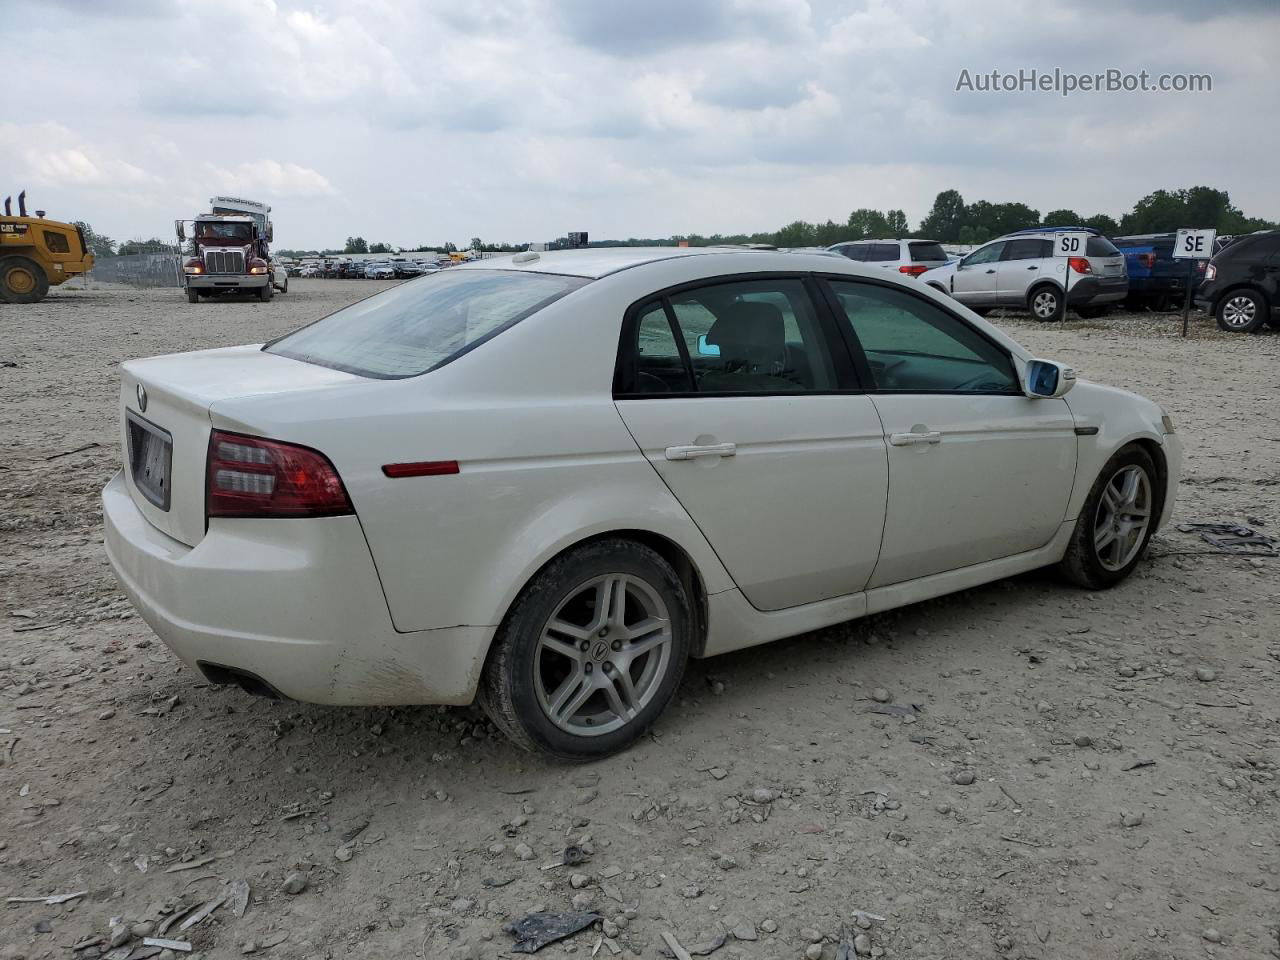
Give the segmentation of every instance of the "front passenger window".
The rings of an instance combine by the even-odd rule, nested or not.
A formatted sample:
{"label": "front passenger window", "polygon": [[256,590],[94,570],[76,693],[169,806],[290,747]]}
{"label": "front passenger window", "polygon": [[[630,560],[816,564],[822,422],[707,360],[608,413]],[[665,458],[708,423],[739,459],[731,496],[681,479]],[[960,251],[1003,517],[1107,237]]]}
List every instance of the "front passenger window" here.
{"label": "front passenger window", "polygon": [[991,244],[974,252],[961,261],[961,266],[970,266],[989,263],[999,260],[1006,244],[1002,242]]}
{"label": "front passenger window", "polygon": [[933,304],[906,291],[863,282],[830,280],[830,286],[844,311],[843,321],[849,324],[866,357],[877,391],[903,393],[968,393],[1021,394],[1010,355],[973,328]]}

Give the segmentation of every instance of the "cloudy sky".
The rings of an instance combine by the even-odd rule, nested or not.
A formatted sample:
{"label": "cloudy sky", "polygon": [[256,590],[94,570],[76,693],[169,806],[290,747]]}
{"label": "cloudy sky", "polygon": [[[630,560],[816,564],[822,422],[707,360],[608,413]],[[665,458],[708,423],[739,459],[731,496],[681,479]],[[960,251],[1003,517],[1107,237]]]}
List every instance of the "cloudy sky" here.
{"label": "cloudy sky", "polygon": [[[983,0],[494,0],[61,0],[0,0],[6,67],[0,126],[0,194],[22,188],[53,217],[86,220],[115,239],[170,235],[174,218],[193,216],[217,192],[271,202],[278,247],[340,246],[351,233],[396,244],[546,239],[580,228],[597,238],[770,230],[796,219],[842,221],[854,207],[903,208],[914,226],[940,190],[955,186],[965,197],[1119,215],[1152,189],[1205,184],[1225,189],[1246,213],[1278,220],[1280,3],[1269,0],[1160,0],[1156,2]],[[1210,73],[1212,93],[957,93],[959,75],[1053,68],[1076,72]]]}

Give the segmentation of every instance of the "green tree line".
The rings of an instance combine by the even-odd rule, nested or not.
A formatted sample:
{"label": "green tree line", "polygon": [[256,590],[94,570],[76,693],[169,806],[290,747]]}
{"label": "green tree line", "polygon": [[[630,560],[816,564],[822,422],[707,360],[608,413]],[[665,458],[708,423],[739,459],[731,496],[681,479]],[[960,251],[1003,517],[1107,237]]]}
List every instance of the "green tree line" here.
{"label": "green tree line", "polygon": [[[1168,232],[1181,228],[1213,228],[1225,236],[1277,227],[1276,223],[1246,215],[1231,203],[1228,191],[1202,186],[1180,189],[1159,189],[1138,201],[1131,211],[1116,219],[1105,213],[1085,215],[1066,208],[1049,211],[1042,218],[1039,211],[1019,202],[965,201],[959,190],[942,190],[916,230],[912,231],[903,210],[856,209],[842,222],[811,223],[797,220],[775,231],[746,234],[679,234],[666,237],[592,241],[589,246],[670,246],[685,242],[692,246],[757,243],[787,247],[823,247],[844,241],[874,238],[918,237],[950,243],[977,244],[1021,228],[1087,225],[1109,236]],[[278,255],[290,257],[397,252],[391,244],[349,236],[343,249],[305,250],[279,249]],[[134,241],[120,244],[95,232],[88,223],[78,222],[92,251],[99,257],[134,252],[147,244]],[[527,244],[487,243],[474,236],[465,249],[487,252],[511,252],[525,249]],[[451,242],[419,245],[403,252],[455,253],[459,248]]]}

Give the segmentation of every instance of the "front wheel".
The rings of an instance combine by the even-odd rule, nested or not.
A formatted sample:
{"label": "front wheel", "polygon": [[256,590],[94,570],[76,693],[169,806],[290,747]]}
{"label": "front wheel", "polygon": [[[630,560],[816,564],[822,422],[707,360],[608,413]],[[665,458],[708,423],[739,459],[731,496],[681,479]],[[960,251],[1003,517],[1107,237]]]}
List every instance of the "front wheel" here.
{"label": "front wheel", "polygon": [[189,303],[194,304],[199,302],[199,295],[198,291],[189,287],[186,290],[186,297]]}
{"label": "front wheel", "polygon": [[257,289],[257,295],[260,300],[264,302],[272,300],[274,289],[269,281],[267,284]]}
{"label": "front wheel", "polygon": [[1250,290],[1236,290],[1230,292],[1220,300],[1215,311],[1219,328],[1225,331],[1246,333],[1256,331],[1266,320],[1268,312],[1266,303],[1260,294]]}
{"label": "front wheel", "polygon": [[27,304],[39,302],[47,295],[49,288],[48,279],[44,271],[37,263],[26,257],[12,256],[0,260],[0,300],[14,304]]}
{"label": "front wheel", "polygon": [[498,631],[481,686],[480,701],[495,724],[519,746],[573,762],[594,760],[622,750],[644,734],[672,699],[680,682],[690,649],[692,617],[687,592],[672,566],[651,548],[630,540],[608,539],[586,544],[550,562],[522,592]]}
{"label": "front wheel", "polygon": [[1060,572],[1071,582],[1089,589],[1100,589],[1112,586],[1129,576],[1142,557],[1158,522],[1160,498],[1156,485],[1157,476],[1151,456],[1139,446],[1132,445],[1122,449],[1110,459],[1096,480],[1082,508],[1066,553],[1059,565]]}
{"label": "front wheel", "polygon": [[1028,306],[1035,320],[1042,322],[1056,322],[1061,321],[1065,313],[1065,300],[1060,290],[1050,285],[1043,285],[1032,290],[1028,300]]}

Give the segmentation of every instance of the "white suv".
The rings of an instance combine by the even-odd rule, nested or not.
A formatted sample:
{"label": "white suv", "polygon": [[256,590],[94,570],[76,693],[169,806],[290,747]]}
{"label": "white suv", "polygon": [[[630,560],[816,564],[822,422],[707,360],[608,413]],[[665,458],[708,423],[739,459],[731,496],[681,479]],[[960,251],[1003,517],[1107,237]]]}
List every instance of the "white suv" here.
{"label": "white suv", "polygon": [[[1091,230],[1083,257],[1053,258],[1054,229],[1020,231],[989,242],[959,260],[931,270],[920,279],[982,315],[996,307],[1028,308],[1035,319],[1046,322],[1062,320],[1069,298],[1070,306],[1084,317],[1100,315],[1106,305],[1123,300],[1129,292],[1125,255],[1105,237]],[[1064,277],[1070,268],[1069,297],[1063,297]]]}
{"label": "white suv", "polygon": [[827,248],[852,260],[898,272],[913,277],[918,277],[927,271],[947,263],[950,259],[938,241],[915,239],[881,239],[877,240],[861,240],[838,243]]}

